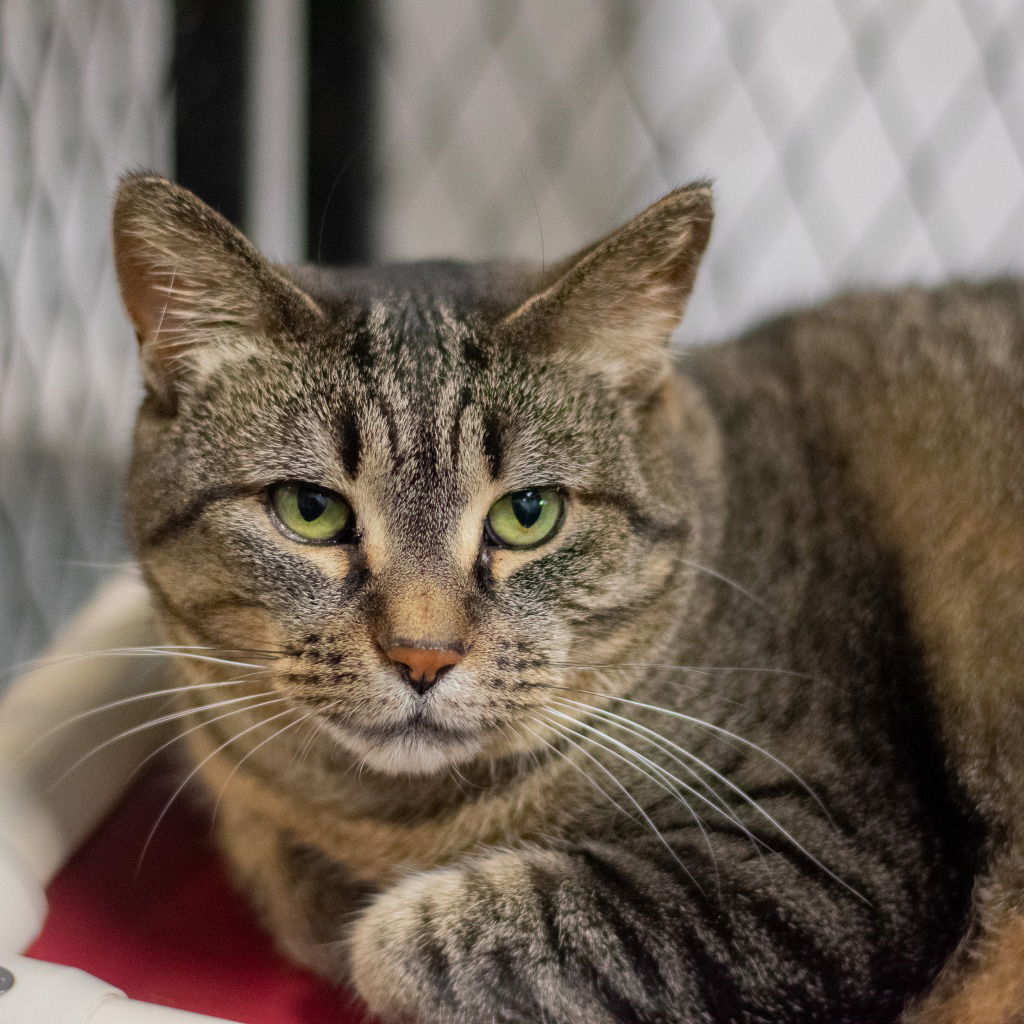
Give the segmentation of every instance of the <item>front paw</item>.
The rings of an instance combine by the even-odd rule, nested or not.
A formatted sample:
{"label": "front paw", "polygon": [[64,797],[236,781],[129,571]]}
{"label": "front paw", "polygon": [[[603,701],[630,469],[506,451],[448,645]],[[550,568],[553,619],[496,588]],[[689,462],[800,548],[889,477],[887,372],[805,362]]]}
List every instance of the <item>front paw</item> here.
{"label": "front paw", "polygon": [[351,969],[355,988],[372,1012],[388,1021],[425,1023],[454,1020],[456,1008],[451,976],[452,967],[446,948],[445,924],[458,915],[459,905],[464,898],[464,880],[459,869],[445,869],[415,875],[378,896],[356,922],[351,939]]}
{"label": "front paw", "polygon": [[609,1005],[609,986],[599,978],[611,969],[629,994],[615,999],[615,1007],[645,1003],[646,997],[621,950],[613,951],[606,925],[600,921],[589,883],[582,885],[580,871],[567,855],[535,849],[494,853],[464,862],[461,866],[424,872],[410,877],[377,896],[357,922],[351,938],[352,975],[356,989],[374,1013],[389,1021],[423,1024],[539,1024],[542,1020],[571,1024],[608,1024],[630,1018]]}

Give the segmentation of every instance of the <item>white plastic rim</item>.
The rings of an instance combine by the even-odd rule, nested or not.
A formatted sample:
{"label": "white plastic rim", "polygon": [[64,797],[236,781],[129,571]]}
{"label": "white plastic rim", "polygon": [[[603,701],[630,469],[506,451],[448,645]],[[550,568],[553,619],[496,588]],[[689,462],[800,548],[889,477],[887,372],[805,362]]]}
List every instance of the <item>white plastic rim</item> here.
{"label": "white plastic rim", "polygon": [[222,1019],[130,1000],[119,989],[79,970],[1,951],[27,948],[42,927],[46,910],[45,886],[123,794],[135,768],[166,737],[166,729],[143,730],[108,745],[110,738],[152,718],[151,700],[133,700],[94,714],[94,709],[161,688],[165,674],[159,671],[163,658],[129,656],[110,652],[152,645],[157,639],[144,586],[133,574],[126,574],[105,585],[45,657],[10,686],[0,703],[0,1024],[224,1024]]}
{"label": "white plastic rim", "polygon": [[0,836],[0,904],[4,908],[0,918],[0,949],[25,949],[40,932],[45,918],[47,906],[45,894],[37,877],[24,863],[19,855]]}
{"label": "white plastic rim", "polygon": [[14,978],[9,988],[0,983],[0,1024],[205,1024],[226,1024],[223,1019],[126,999],[122,991],[80,970],[0,952],[0,978]]}
{"label": "white plastic rim", "polygon": [[109,744],[110,738],[152,717],[152,701],[139,699],[93,714],[93,709],[161,686],[161,658],[129,657],[101,652],[154,644],[156,635],[144,586],[134,575],[124,575],[105,585],[47,655],[9,687],[0,700],[0,904],[5,921],[0,926],[1,948],[24,949],[39,929],[44,888],[72,853],[124,793],[134,769],[167,735],[163,729],[146,729]]}

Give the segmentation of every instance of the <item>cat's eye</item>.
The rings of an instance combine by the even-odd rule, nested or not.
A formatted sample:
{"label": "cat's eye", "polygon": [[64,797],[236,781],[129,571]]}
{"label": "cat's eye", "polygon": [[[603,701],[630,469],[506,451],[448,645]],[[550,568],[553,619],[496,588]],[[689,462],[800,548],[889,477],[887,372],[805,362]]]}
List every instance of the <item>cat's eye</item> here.
{"label": "cat's eye", "polygon": [[491,508],[484,523],[487,540],[495,546],[523,549],[535,547],[550,539],[561,524],[564,510],[564,498],[558,490],[553,488],[538,488],[512,492],[503,496]]}
{"label": "cat's eye", "polygon": [[354,532],[354,515],[348,503],[339,495],[310,483],[298,482],[288,482],[274,485],[269,492],[270,502],[279,524],[284,527],[286,533],[303,542],[317,544],[343,543],[352,539]]}

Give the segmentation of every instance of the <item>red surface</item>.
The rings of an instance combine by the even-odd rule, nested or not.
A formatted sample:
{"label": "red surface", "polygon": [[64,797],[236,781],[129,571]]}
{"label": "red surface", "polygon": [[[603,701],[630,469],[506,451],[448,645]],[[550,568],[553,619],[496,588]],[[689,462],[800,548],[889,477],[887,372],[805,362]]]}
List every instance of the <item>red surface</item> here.
{"label": "red surface", "polygon": [[49,887],[50,912],[43,932],[28,952],[33,957],[79,967],[123,989],[132,998],[254,1024],[371,1024],[344,994],[284,961],[261,931],[243,901],[232,891],[209,840],[209,825],[182,795],[164,818],[139,868],[139,859],[148,834],[173,789],[171,779],[155,777],[136,787]]}

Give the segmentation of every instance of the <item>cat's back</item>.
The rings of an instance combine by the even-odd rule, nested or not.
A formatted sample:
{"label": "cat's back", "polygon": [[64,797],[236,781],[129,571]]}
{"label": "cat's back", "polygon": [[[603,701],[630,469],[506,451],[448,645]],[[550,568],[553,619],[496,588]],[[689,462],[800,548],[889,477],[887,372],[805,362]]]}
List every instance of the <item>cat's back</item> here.
{"label": "cat's back", "polygon": [[[1024,605],[1020,581],[1024,560],[1024,281],[1009,279],[847,294],[767,323],[707,356],[701,372],[715,383],[727,436],[743,434],[744,453],[760,449],[765,460],[801,444],[830,465],[846,496],[864,508],[864,529],[873,547],[892,559],[901,601],[926,664],[930,698],[936,710],[946,754],[974,806],[990,824],[1014,828],[1024,815],[1019,779],[1024,776]],[[735,429],[748,409],[766,405],[776,409],[761,432]]]}
{"label": "cat's back", "polygon": [[987,387],[1002,388],[1024,381],[1024,280],[1009,277],[980,282],[960,281],[934,287],[912,286],[896,289],[846,292],[819,304],[781,315],[758,325],[733,342],[714,349],[709,355],[717,376],[729,378],[729,388],[739,394],[762,388],[766,381],[783,381],[786,389],[812,407],[823,397],[876,407],[888,400],[902,399],[910,405],[940,393],[963,399]]}
{"label": "cat's back", "polygon": [[870,506],[883,544],[895,546],[905,560],[915,552],[932,566],[975,544],[976,560],[1012,563],[1023,550],[992,543],[1002,531],[1015,535],[1024,522],[1021,471],[1024,460],[1024,281],[1004,279],[979,283],[960,282],[929,289],[919,287],[842,296],[818,308],[792,316],[762,337],[756,332],[738,346],[765,349],[789,380],[790,397],[822,431],[822,442],[844,462],[848,479]]}
{"label": "cat's back", "polygon": [[[736,441],[736,458],[782,458],[796,444],[802,457],[842,464],[842,484],[868,505],[882,544],[907,553],[928,539],[935,553],[1005,528],[1015,532],[1021,513],[1024,454],[1024,281],[1009,279],[850,293],[764,323],[739,339],[695,358],[696,373],[712,394],[726,439]],[[757,431],[746,429],[745,420],[760,417]]]}

